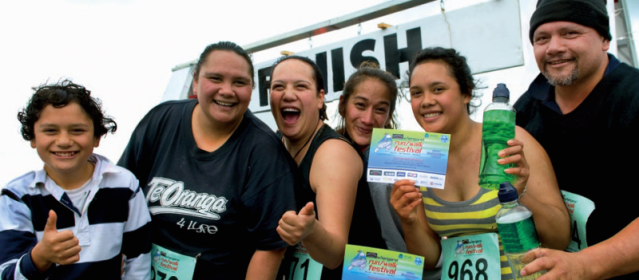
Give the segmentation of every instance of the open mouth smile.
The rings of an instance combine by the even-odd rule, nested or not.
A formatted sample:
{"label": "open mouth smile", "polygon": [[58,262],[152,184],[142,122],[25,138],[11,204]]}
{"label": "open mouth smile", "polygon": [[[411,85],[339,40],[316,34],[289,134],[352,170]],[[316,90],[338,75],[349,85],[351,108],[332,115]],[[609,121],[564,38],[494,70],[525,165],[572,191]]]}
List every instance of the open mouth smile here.
{"label": "open mouth smile", "polygon": [[300,116],[300,111],[299,109],[287,107],[288,108],[283,108],[281,111],[282,119],[285,124],[292,124],[296,123]]}

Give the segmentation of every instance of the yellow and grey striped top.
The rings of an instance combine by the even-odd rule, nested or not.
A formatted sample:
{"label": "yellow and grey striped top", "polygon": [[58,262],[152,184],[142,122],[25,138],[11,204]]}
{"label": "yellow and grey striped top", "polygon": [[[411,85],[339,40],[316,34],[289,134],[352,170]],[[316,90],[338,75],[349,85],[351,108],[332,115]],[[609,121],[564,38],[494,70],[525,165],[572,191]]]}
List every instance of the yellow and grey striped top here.
{"label": "yellow and grey striped top", "polygon": [[[430,228],[434,231],[441,237],[453,237],[486,233],[491,232],[497,232],[497,225],[495,219],[496,214],[501,208],[496,190],[489,190],[481,188],[476,196],[466,201],[454,202],[445,201],[438,197],[426,187],[419,187],[423,197],[423,203],[425,208],[425,212]],[[503,251],[503,247],[500,239],[499,243],[502,280],[513,279],[512,271],[508,264],[507,259]]]}

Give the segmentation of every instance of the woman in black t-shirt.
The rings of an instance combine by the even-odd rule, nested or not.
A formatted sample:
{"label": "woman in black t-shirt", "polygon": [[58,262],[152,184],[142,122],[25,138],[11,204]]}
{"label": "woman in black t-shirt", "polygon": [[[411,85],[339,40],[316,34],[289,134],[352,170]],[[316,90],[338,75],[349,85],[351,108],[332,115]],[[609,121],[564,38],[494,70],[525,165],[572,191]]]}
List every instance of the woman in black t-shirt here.
{"label": "woman in black t-shirt", "polygon": [[[146,196],[152,218],[153,265],[155,273],[173,279],[274,279],[287,245],[276,232],[277,222],[286,211],[295,209],[294,190],[294,163],[273,131],[248,110],[254,83],[254,70],[249,55],[233,42],[221,42],[208,46],[201,55],[193,73],[193,90],[198,99],[168,101],[153,108],[137,126],[125,151],[118,164],[129,169],[136,175]],[[160,271],[168,266],[170,271]]]}

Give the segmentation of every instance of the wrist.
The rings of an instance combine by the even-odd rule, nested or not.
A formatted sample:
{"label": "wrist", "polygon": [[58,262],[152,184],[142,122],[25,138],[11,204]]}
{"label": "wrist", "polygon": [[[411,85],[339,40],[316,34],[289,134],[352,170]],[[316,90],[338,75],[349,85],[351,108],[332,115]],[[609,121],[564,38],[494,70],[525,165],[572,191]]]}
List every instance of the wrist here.
{"label": "wrist", "polygon": [[521,200],[522,196],[524,196],[526,192],[527,186],[528,185],[524,185],[523,190],[522,190],[520,194],[519,192],[519,200]]}
{"label": "wrist", "polygon": [[34,266],[41,273],[47,272],[46,271],[54,264],[48,260],[43,256],[42,250],[42,246],[39,242],[31,251],[30,256]]}
{"label": "wrist", "polygon": [[583,279],[602,279],[602,271],[599,263],[590,256],[591,253],[587,249],[574,253],[574,257],[577,259],[578,263],[582,264],[583,274]]}
{"label": "wrist", "polygon": [[304,240],[309,238],[313,238],[313,236],[317,233],[319,225],[318,226],[319,222],[317,219],[314,219],[305,231],[304,235],[302,236],[301,240]]}

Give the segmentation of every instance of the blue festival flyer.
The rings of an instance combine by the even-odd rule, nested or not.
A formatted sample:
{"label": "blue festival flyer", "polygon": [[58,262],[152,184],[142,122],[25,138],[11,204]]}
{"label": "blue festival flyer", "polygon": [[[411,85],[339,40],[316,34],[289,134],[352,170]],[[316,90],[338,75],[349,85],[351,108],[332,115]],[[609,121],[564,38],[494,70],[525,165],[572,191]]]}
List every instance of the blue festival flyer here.
{"label": "blue festival flyer", "polygon": [[422,279],[423,267],[423,257],[417,255],[362,246],[351,245],[347,244],[345,252],[342,279],[348,279],[352,280],[361,279],[377,279],[382,280],[389,279],[406,279],[417,280]]}
{"label": "blue festival flyer", "polygon": [[450,135],[448,134],[375,128],[372,135],[367,173],[367,182],[391,183],[403,179],[411,179],[415,181],[415,185],[425,187],[443,189],[444,185],[447,165],[450,141]]}

